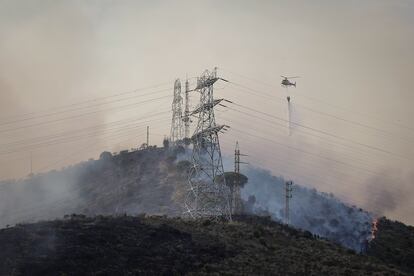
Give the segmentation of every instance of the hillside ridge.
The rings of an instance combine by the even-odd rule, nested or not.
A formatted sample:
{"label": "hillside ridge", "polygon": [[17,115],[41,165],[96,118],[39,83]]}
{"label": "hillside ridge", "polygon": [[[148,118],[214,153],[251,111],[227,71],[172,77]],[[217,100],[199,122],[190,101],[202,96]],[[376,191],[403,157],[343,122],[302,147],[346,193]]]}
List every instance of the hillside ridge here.
{"label": "hillside ridge", "polygon": [[88,217],[81,215],[71,215],[62,220],[46,221],[30,224],[19,224],[13,227],[0,230],[0,245],[2,243],[0,271],[0,275],[26,275],[29,271],[31,275],[77,275],[154,274],[212,274],[216,273],[235,274],[310,275],[407,275],[405,272],[387,265],[376,258],[358,254],[333,243],[316,237],[307,231],[300,231],[273,221],[269,218],[250,216],[239,217],[233,222],[216,221],[207,219],[191,220],[161,216],[104,216]]}

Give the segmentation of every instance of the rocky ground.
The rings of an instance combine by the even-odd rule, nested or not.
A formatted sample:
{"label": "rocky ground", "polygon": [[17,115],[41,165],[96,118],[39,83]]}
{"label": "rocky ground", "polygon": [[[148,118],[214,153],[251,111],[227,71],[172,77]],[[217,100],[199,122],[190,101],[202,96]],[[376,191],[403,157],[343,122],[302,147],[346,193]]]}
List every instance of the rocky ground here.
{"label": "rocky ground", "polygon": [[71,215],[64,219],[30,224],[21,224],[0,230],[0,275],[125,275],[148,274],[234,274],[261,275],[265,274],[282,275],[408,275],[410,271],[404,270],[396,265],[389,265],[380,257],[361,255],[326,240],[317,239],[309,232],[300,231],[272,221],[267,218],[252,216],[239,217],[233,222],[226,222],[207,220],[190,221],[177,218],[133,216],[106,217],[102,216],[90,217]]}

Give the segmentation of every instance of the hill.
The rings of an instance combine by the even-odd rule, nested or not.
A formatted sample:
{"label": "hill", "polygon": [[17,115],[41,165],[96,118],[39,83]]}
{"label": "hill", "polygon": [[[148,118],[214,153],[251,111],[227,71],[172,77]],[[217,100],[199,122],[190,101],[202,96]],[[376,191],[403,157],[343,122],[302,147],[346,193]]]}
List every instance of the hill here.
{"label": "hill", "polygon": [[27,179],[6,181],[0,182],[0,227],[17,223],[58,218],[71,213],[81,213],[86,215],[127,213],[134,214],[145,212],[151,214],[179,215],[181,211],[180,201],[176,199],[186,182],[186,176],[183,170],[178,167],[176,160],[178,151],[154,147],[146,150],[124,151],[113,154],[105,151],[98,160],[89,160],[63,169],[59,171],[37,174]]}
{"label": "hill", "polygon": [[[124,151],[116,153],[103,152],[98,160],[89,160],[60,170],[35,175],[26,179],[0,182],[0,227],[22,222],[34,222],[38,220],[48,220],[62,217],[66,214],[74,213],[88,215],[137,214],[142,213],[157,215],[179,216],[182,212],[183,197],[187,188],[187,169],[190,152],[185,152],[183,148],[151,148],[142,150]],[[309,189],[295,184],[291,204],[291,222],[293,226],[304,229],[358,251],[366,239],[370,236],[372,217],[369,213],[358,208],[349,206],[338,200],[331,194],[320,193],[313,189]],[[242,191],[242,196],[245,201],[245,211],[250,214],[269,215],[276,221],[282,222],[284,210],[284,179],[257,168],[251,167],[244,170],[248,180]],[[232,168],[231,164],[226,167]]]}
{"label": "hill", "polygon": [[0,275],[102,275],[167,274],[212,274],[216,273],[235,274],[311,275],[406,275],[401,271],[385,264],[377,258],[361,255],[328,241],[315,238],[310,232],[297,230],[264,218],[252,216],[239,217],[235,222],[225,222],[206,220],[187,221],[179,218],[132,216],[105,217],[99,216],[91,218],[73,215],[61,220],[40,222],[33,224],[19,224],[13,227],[0,230],[0,243],[2,247],[0,254]]}

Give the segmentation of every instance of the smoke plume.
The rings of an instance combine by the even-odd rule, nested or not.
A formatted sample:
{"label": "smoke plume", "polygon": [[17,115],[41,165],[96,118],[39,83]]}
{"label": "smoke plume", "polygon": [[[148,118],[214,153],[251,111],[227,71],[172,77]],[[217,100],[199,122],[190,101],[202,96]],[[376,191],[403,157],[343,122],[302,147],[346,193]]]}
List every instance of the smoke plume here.
{"label": "smoke plume", "polygon": [[[309,189],[299,185],[294,185],[292,194],[293,196],[290,200],[290,221],[293,226],[307,230],[317,235],[333,240],[359,252],[363,243],[370,237],[371,223],[373,218],[371,214],[354,206],[348,206],[339,200],[332,194],[321,193],[313,189]],[[249,181],[242,191],[242,196],[247,202],[251,196],[255,196],[255,203],[253,207],[253,212],[258,214],[265,213],[269,213],[276,220],[283,222],[285,211],[285,179],[282,177],[277,177],[273,176],[267,171],[260,169],[249,167],[246,173]]]}

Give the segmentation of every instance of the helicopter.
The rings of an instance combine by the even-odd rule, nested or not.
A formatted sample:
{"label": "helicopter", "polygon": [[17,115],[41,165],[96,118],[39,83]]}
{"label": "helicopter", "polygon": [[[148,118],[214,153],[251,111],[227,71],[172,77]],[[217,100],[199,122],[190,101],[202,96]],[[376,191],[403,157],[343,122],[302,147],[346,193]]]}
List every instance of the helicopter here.
{"label": "helicopter", "polygon": [[281,83],[282,86],[287,87],[292,86],[296,87],[296,82],[293,83],[288,79],[299,78],[299,76],[291,77],[282,76],[280,77],[284,78]]}

